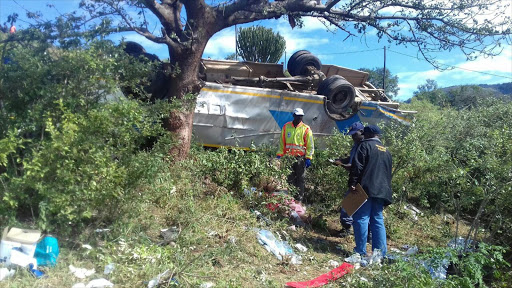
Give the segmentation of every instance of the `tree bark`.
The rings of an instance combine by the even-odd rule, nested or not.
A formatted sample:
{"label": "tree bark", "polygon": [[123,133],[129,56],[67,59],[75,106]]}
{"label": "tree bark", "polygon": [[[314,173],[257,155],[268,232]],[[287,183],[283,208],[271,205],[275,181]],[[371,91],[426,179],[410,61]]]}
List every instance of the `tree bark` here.
{"label": "tree bark", "polygon": [[167,98],[171,101],[181,101],[181,109],[172,111],[169,116],[164,122],[164,127],[169,131],[175,134],[177,142],[170,150],[170,155],[176,160],[182,160],[186,158],[190,150],[193,126],[193,120],[195,105],[195,97],[188,98],[184,97],[190,94],[197,95],[202,87],[198,77],[199,67],[202,55],[208,39],[199,39],[190,49],[170,50],[171,60],[171,73]]}

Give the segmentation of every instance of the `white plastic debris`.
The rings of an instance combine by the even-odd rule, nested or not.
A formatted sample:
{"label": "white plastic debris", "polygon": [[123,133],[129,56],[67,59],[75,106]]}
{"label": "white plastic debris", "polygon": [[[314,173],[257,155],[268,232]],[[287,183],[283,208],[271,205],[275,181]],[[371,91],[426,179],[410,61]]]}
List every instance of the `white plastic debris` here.
{"label": "white plastic debris", "polygon": [[294,265],[298,265],[302,264],[302,257],[298,255],[294,254],[291,257],[290,263]]}
{"label": "white plastic debris", "polygon": [[24,253],[17,250],[12,249],[10,253],[11,253],[10,258],[10,263],[13,264],[17,265],[21,267],[28,267],[29,264],[33,264],[33,269],[37,269],[37,263],[36,259]]}
{"label": "white plastic debris", "polygon": [[112,273],[115,268],[115,264],[113,263],[109,263],[111,264],[106,265],[104,269],[104,274],[107,275],[111,273]]}
{"label": "white plastic debris", "polygon": [[365,267],[366,265],[367,267],[368,263],[367,259],[363,258],[359,253],[355,253],[349,257],[345,258],[344,261],[349,263],[353,264],[356,269],[357,269],[361,266]]}
{"label": "white plastic debris", "polygon": [[302,252],[306,252],[308,249],[306,247],[299,243],[298,243],[294,245],[298,250]]}
{"label": "white plastic debris", "polygon": [[338,267],[340,265],[339,262],[338,262],[334,260],[329,260],[328,263],[329,266],[334,267]]}
{"label": "white plastic debris", "polygon": [[302,260],[300,256],[295,254],[289,244],[285,241],[281,241],[276,238],[271,231],[262,229],[258,231],[257,238],[259,243],[263,245],[266,250],[274,254],[279,260],[283,260],[283,257],[290,257],[292,264],[301,264]]}
{"label": "white plastic debris", "polygon": [[382,255],[382,251],[379,249],[375,249],[372,254],[370,258],[369,256],[369,261],[368,261],[370,265],[375,264],[380,264],[382,260],[383,256]]}
{"label": "white plastic debris", "polygon": [[12,277],[14,275],[15,271],[14,269],[8,270],[10,269],[4,268],[0,268],[0,281],[1,281],[8,278]]}
{"label": "white plastic debris", "polygon": [[407,256],[408,254],[408,256],[416,254],[418,251],[418,247],[416,246],[412,246],[414,247],[409,248],[406,253]]}
{"label": "white plastic debris", "polygon": [[228,239],[229,240],[231,244],[236,245],[236,240],[238,239],[234,236],[229,236]]}
{"label": "white plastic debris", "polygon": [[107,232],[111,230],[112,229],[96,229],[95,232],[98,233]]}
{"label": "white plastic debris", "polygon": [[202,283],[200,286],[200,288],[211,288],[215,286],[216,285],[211,282],[204,282],[206,283]]}
{"label": "white plastic debris", "polygon": [[170,269],[166,270],[162,273],[158,274],[156,277],[149,281],[148,286],[146,287],[151,288],[157,287],[160,282],[160,279],[168,274],[170,270],[168,270]]}
{"label": "white plastic debris", "polygon": [[95,279],[90,281],[86,286],[86,288],[101,288],[114,287],[114,284],[107,280],[103,278],[98,278],[100,279]]}
{"label": "white plastic debris", "polygon": [[88,244],[83,244],[82,247],[83,248],[90,250],[92,250],[92,246]]}
{"label": "white plastic debris", "polygon": [[420,216],[424,215],[423,214],[419,209],[414,206],[410,204],[406,204],[405,206],[404,204],[404,209],[410,211],[412,215],[413,219],[417,221],[418,219],[418,215]]}
{"label": "white plastic debris", "polygon": [[95,269],[78,268],[73,266],[74,265],[69,265],[69,269],[71,273],[73,273],[75,277],[82,279],[86,278],[86,277],[90,276],[95,273]]}

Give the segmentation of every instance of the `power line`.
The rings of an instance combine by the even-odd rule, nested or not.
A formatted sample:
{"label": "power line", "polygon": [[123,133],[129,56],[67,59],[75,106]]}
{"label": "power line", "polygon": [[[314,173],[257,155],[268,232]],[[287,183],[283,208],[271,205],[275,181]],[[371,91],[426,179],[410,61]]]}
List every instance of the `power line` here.
{"label": "power line", "polygon": [[[445,64],[439,64],[448,68],[452,68],[457,69],[464,70],[477,73],[484,74],[492,76],[504,78],[508,79],[512,79],[512,77],[501,75],[491,73],[482,71],[473,70],[456,66],[449,65]],[[422,61],[427,61],[418,57],[395,51],[390,49],[387,50],[397,54],[412,58]]]}
{"label": "power line", "polygon": [[343,52],[333,53],[329,53],[315,54],[318,55],[337,55],[350,54],[359,53],[375,51],[381,50],[381,48],[379,48],[375,49],[364,50],[352,51]]}
{"label": "power line", "polygon": [[381,50],[381,48],[379,48],[375,49],[364,50],[352,51],[343,52],[333,53],[328,53],[316,54],[315,52],[315,55],[323,55],[321,56],[330,55],[337,55],[350,54],[359,53],[375,51]]}

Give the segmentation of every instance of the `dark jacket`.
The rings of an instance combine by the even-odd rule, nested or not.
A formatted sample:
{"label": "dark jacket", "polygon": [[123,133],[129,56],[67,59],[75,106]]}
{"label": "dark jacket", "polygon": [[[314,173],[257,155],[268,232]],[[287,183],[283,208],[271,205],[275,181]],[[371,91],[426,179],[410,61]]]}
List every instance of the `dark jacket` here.
{"label": "dark jacket", "polygon": [[349,187],[354,186],[359,182],[369,197],[384,199],[384,207],[392,203],[392,192],[391,188],[392,168],[392,157],[387,148],[383,146],[381,141],[377,138],[369,138],[360,142],[356,155],[353,160],[348,183]]}

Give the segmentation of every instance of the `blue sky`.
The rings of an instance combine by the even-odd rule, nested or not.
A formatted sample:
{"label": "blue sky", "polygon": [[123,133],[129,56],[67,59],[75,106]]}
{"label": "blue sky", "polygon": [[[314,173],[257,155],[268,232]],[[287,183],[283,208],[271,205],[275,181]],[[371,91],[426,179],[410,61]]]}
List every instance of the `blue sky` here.
{"label": "blue sky", "polygon": [[[286,52],[287,59],[294,52],[301,49],[307,49],[319,57],[322,63],[339,65],[353,69],[383,67],[384,61],[383,47],[387,45],[386,66],[393,75],[399,76],[399,89],[398,100],[405,100],[411,97],[418,85],[424,84],[427,79],[435,79],[440,87],[468,84],[492,84],[512,82],[512,45],[504,46],[501,55],[491,58],[480,57],[473,61],[466,61],[466,57],[460,52],[456,50],[449,52],[439,52],[436,58],[441,63],[458,68],[447,71],[438,71],[426,61],[416,57],[418,52],[414,47],[408,47],[389,45],[386,40],[379,43],[374,31],[370,31],[364,38],[352,38],[344,41],[346,34],[340,31],[331,31],[315,18],[304,18],[304,29],[292,29],[285,18],[274,20],[260,21],[238,27],[247,27],[253,25],[258,25],[270,28],[284,36],[287,45]],[[78,0],[0,0],[0,23],[5,22],[8,15],[14,12],[19,13],[19,19],[16,25],[19,29],[27,26],[26,10],[42,12],[45,19],[50,19],[58,13],[53,9],[49,9],[45,4],[50,3],[56,6],[60,13],[65,13],[78,8]],[[235,51],[235,28],[231,27],[216,34],[209,42],[203,55],[204,58],[221,59]],[[156,54],[162,59],[169,57],[166,46],[154,43],[134,33],[122,33],[111,37],[113,41],[118,41],[123,37],[127,40],[137,41],[143,45],[148,52]],[[281,62],[285,61],[284,56]]]}

